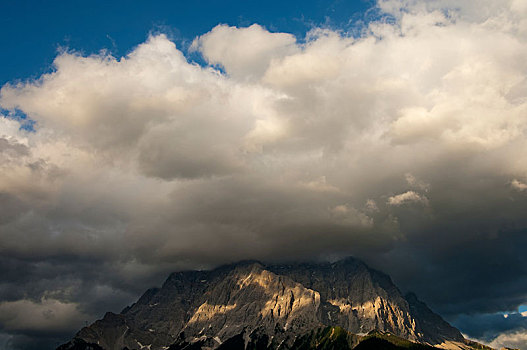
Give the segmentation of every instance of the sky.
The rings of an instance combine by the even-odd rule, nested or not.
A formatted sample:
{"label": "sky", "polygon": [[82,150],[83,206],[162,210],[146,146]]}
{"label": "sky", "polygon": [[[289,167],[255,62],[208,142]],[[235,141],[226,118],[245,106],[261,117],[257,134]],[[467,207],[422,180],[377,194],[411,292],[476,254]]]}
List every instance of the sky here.
{"label": "sky", "polygon": [[352,255],[389,274],[403,291],[412,291],[466,335],[495,347],[507,346],[527,350],[527,74],[527,3],[523,0],[478,0],[278,1],[202,1],[187,2],[61,1],[4,1],[0,3],[1,43],[0,74],[0,349],[51,349],[71,338],[80,327],[135,301],[147,288],[161,284],[171,271],[212,267],[246,258],[270,262],[329,260]]}

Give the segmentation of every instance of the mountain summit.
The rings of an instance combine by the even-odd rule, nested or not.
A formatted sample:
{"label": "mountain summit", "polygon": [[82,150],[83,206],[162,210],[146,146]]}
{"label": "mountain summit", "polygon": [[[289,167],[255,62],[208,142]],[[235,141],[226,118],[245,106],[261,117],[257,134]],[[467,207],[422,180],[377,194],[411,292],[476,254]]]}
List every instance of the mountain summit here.
{"label": "mountain summit", "polygon": [[348,258],[334,263],[275,265],[266,265],[259,262],[243,262],[224,266],[208,271],[188,271],[172,273],[162,287],[147,290],[137,302],[123,310],[120,314],[108,313],[102,319],[80,330],[72,341],[58,349],[103,349],[107,350],[138,349],[158,350],[166,349],[296,349],[301,340],[324,333],[325,328],[330,335],[345,332],[350,347],[359,343],[359,338],[374,331],[425,345],[466,348],[466,342],[460,332],[432,311],[413,294],[403,296],[387,275],[370,268],[358,259]]}

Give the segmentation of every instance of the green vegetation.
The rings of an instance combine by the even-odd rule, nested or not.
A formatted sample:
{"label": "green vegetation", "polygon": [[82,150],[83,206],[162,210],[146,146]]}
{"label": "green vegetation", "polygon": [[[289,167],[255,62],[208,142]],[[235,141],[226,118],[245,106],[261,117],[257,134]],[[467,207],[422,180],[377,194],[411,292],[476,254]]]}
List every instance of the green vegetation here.
{"label": "green vegetation", "polygon": [[312,332],[305,336],[298,338],[290,350],[382,350],[431,350],[436,348],[429,346],[412,342],[396,336],[392,334],[374,331],[363,337],[352,334],[340,327],[327,327]]}
{"label": "green vegetation", "polygon": [[352,349],[358,342],[358,337],[348,332],[340,327],[325,327],[312,332],[309,334],[298,338],[292,346],[292,350],[329,350]]}

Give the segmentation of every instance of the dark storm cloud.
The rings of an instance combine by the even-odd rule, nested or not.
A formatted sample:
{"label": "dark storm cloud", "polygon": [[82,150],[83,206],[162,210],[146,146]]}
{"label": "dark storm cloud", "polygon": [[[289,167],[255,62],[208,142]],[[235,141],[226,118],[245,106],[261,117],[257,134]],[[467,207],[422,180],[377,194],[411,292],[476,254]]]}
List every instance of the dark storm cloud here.
{"label": "dark storm cloud", "polygon": [[504,314],[497,314],[471,315],[461,315],[454,320],[454,323],[459,327],[463,327],[468,335],[473,338],[480,339],[490,342],[499,334],[508,332],[512,329],[527,331],[527,318],[518,313]]}
{"label": "dark storm cloud", "polygon": [[328,259],[351,254],[392,275],[403,290],[411,290],[470,334],[490,341],[503,331],[499,343],[524,341],[523,324],[510,322],[494,327],[470,319],[516,308],[527,300],[527,266],[522,249],[527,242],[527,157],[526,148],[527,111],[525,6],[516,1],[482,1],[477,9],[469,2],[380,1],[377,6],[392,20],[372,22],[359,39],[326,29],[313,29],[301,45],[291,34],[271,33],[257,25],[246,28],[219,26],[195,40],[192,48],[227,73],[193,64],[163,35],[153,36],[122,59],[102,55],[85,57],[70,53],[60,54],[55,61],[56,70],[31,83],[3,86],[0,93],[1,108],[22,111],[38,123],[34,131],[23,130],[18,121],[0,117],[0,316],[0,345],[27,350],[48,333],[47,344],[70,337],[85,321],[91,322],[108,311],[119,311],[148,287],[159,285],[170,271],[191,268],[205,268],[242,259],[273,261]]}

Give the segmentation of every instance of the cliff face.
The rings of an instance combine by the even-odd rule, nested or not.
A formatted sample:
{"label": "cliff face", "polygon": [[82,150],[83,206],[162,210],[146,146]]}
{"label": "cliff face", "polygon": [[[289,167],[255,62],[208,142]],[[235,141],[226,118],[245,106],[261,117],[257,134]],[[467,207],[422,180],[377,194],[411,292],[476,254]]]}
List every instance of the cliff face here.
{"label": "cliff face", "polygon": [[259,342],[270,348],[291,348],[298,337],[326,326],[336,326],[356,335],[376,330],[387,332],[412,341],[431,344],[437,344],[447,341],[463,341],[462,335],[412,295],[405,299],[387,275],[371,269],[356,259],[349,258],[336,263],[284,265],[266,266],[257,262],[247,262],[226,266],[210,271],[193,271],[172,273],[161,288],[148,290],[136,303],[117,314],[107,313],[104,318],[82,329],[75,339],[98,345],[106,350],[139,349],[158,350],[180,343],[180,348],[193,344],[206,348],[225,348],[225,342],[240,338],[242,343],[249,344]]}

